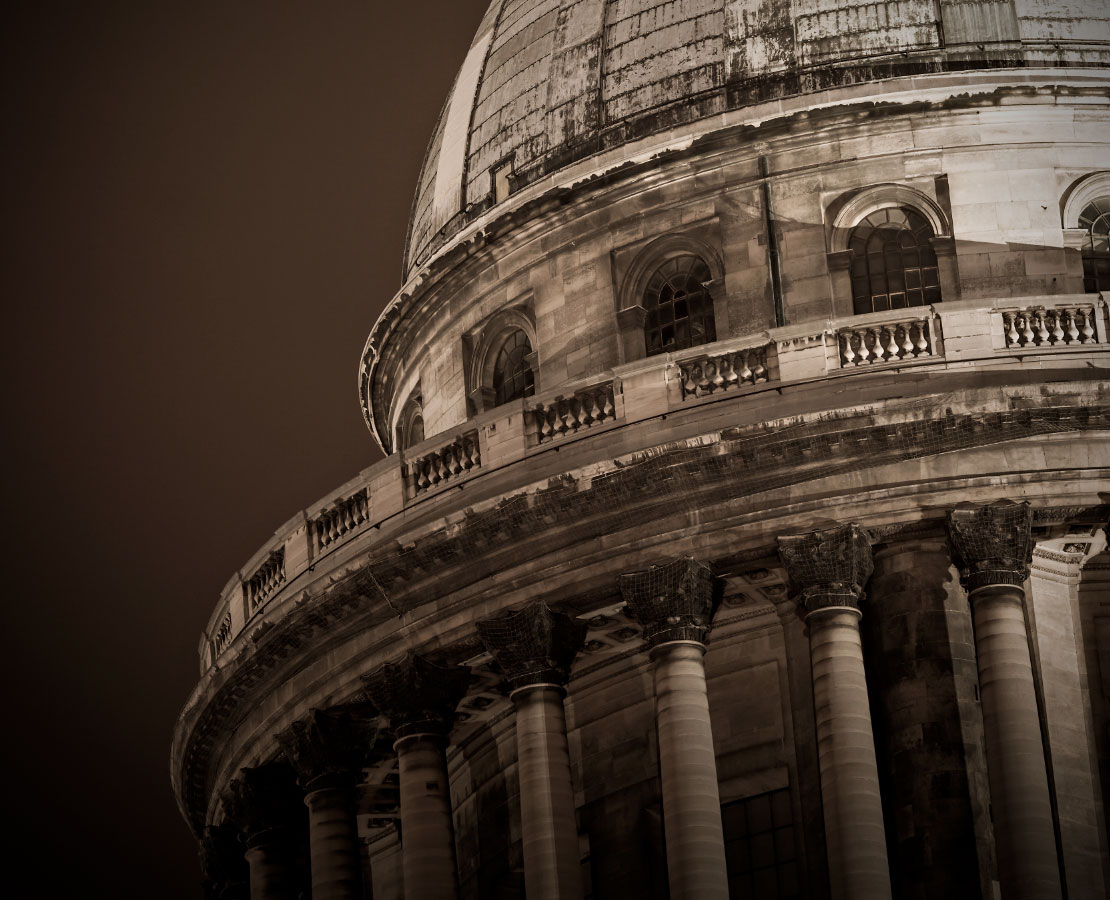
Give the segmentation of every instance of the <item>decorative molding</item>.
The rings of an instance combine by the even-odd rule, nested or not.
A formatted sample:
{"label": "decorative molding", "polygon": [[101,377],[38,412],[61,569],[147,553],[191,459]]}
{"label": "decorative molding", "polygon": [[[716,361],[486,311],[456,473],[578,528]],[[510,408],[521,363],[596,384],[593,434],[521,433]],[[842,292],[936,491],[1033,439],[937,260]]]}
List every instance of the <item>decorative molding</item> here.
{"label": "decorative molding", "polygon": [[873,570],[870,540],[866,531],[857,524],[851,523],[794,536],[778,537],[778,552],[798,602],[805,610],[807,616],[824,609],[849,607],[858,610],[864,587]]}
{"label": "decorative molding", "polygon": [[[1079,229],[1079,216],[1087,206],[1096,199],[1110,197],[1110,169],[1087,174],[1071,184],[1061,199],[1061,220],[1063,229]],[[1082,233],[1086,236],[1086,229],[1082,229]]]}
{"label": "decorative molding", "polygon": [[652,566],[640,572],[618,576],[618,585],[630,615],[641,626],[645,640],[653,647],[672,641],[688,640],[704,643],[709,633],[716,604],[713,575],[707,564],[686,556],[672,562]]}
{"label": "decorative molding", "polygon": [[466,693],[470,680],[470,668],[463,666],[440,667],[422,656],[411,652],[397,662],[386,663],[370,674],[363,676],[366,692],[373,704],[387,716],[396,739],[415,733],[430,732],[446,736],[450,731],[454,721],[456,707]]}
{"label": "decorative molding", "polygon": [[585,640],[588,627],[586,623],[554,611],[538,599],[517,611],[507,611],[475,623],[481,641],[508,678],[513,689],[539,683],[567,684],[572,663]]}
{"label": "decorative molding", "polygon": [[1003,500],[986,504],[956,508],[947,512],[947,521],[950,547],[954,561],[961,572],[961,582],[969,594],[981,588],[997,585],[1023,585],[1027,577],[1034,544],[1031,532],[1033,517],[1029,503]]}

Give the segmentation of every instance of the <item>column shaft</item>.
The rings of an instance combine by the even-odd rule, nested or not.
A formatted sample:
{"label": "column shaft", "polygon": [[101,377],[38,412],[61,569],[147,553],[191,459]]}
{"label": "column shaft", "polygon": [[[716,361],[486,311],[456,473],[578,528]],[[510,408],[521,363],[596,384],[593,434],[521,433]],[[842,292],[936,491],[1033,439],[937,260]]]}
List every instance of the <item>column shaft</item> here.
{"label": "column shaft", "polygon": [[729,894],[714,746],[709,713],[704,665],[705,646],[695,641],[678,641],[660,644],[651,652],[655,663],[655,692],[665,835],[671,900],[695,900],[728,899]]}
{"label": "column shaft", "polygon": [[292,849],[285,840],[259,842],[246,851],[245,856],[249,869],[250,900],[296,900],[299,892]]}
{"label": "column shaft", "polygon": [[361,900],[362,892],[359,850],[352,791],[349,786],[317,789],[308,793],[305,799],[309,811],[310,865],[313,900]]}
{"label": "column shaft", "polygon": [[808,617],[819,763],[828,850],[832,897],[836,900],[889,900],[891,894],[879,782],[859,629],[859,612],[847,608],[818,611]]}
{"label": "column shaft", "polygon": [[975,590],[971,597],[975,635],[999,871],[1003,895],[1009,900],[1047,900],[1061,897],[1060,879],[1043,747],[1022,603],[1023,589],[1012,585],[996,585]]}
{"label": "column shaft", "polygon": [[406,900],[454,900],[458,895],[456,858],[448,776],[443,735],[420,733],[401,738],[395,745],[398,754],[403,865]]}
{"label": "column shaft", "polygon": [[529,900],[568,900],[583,897],[575,809],[563,702],[564,690],[557,685],[541,684],[519,689],[511,694],[516,710],[516,730],[526,892]]}

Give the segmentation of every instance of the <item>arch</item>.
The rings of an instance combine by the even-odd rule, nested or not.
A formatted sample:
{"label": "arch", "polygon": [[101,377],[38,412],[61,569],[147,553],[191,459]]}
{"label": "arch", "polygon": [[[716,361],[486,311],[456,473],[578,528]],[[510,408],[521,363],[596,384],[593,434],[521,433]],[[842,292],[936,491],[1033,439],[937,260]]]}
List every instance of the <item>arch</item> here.
{"label": "arch", "polygon": [[935,238],[950,238],[952,234],[951,224],[941,207],[932,199],[920,191],[906,185],[886,183],[865,188],[849,196],[840,198],[828,207],[827,211],[831,213],[829,244],[830,252],[835,253],[847,250],[851,232],[868,216],[884,208],[898,207],[912,209],[927,221]]}
{"label": "arch", "polygon": [[418,384],[402,408],[397,420],[395,431],[395,446],[402,451],[422,442],[425,437],[422,402],[422,395]]}
{"label": "arch", "polygon": [[712,284],[723,283],[724,273],[722,260],[718,251],[704,240],[689,234],[667,234],[652,240],[639,251],[629,266],[618,292],[618,311],[642,306],[643,298],[649,280],[664,263],[675,257],[691,255],[700,258],[709,269]]}
{"label": "arch", "polygon": [[501,352],[511,342],[522,336],[528,347],[528,351],[521,355],[531,373],[531,379],[524,397],[538,390],[537,339],[535,324],[526,306],[517,306],[503,310],[490,317],[471,340],[473,348],[467,368],[467,395],[473,406],[473,412],[478,413],[500,405],[495,384],[496,369]]}
{"label": "arch", "polygon": [[656,267],[645,286],[642,303],[645,310],[644,337],[647,356],[682,350],[716,341],[716,333],[712,294],[706,286],[712,283],[710,268],[700,256],[688,253],[669,257]]}
{"label": "arch", "polygon": [[855,226],[848,235],[849,269],[854,314],[860,314],[891,309],[930,305],[941,300],[938,259],[930,240],[935,236],[929,222],[913,208],[904,206],[889,206],[872,211]]}
{"label": "arch", "polygon": [[1071,184],[1061,199],[1062,228],[1067,229],[1083,229],[1080,220],[1081,215],[1092,202],[1101,198],[1110,197],[1110,171],[1098,171],[1084,176]]}

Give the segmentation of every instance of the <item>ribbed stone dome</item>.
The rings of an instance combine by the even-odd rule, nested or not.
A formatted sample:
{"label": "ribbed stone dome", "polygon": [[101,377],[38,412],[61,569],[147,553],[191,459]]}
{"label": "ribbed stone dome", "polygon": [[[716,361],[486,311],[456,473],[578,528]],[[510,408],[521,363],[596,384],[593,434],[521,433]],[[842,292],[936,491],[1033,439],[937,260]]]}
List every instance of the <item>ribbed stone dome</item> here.
{"label": "ribbed stone dome", "polygon": [[[434,131],[417,189],[405,257],[405,276],[410,275],[470,221],[524,186],[579,159],[674,126],[779,97],[823,91],[900,75],[998,67],[1105,65],[1110,61],[1110,5],[1097,0],[813,0],[493,0],[479,27]],[[495,170],[509,175],[495,192]]]}

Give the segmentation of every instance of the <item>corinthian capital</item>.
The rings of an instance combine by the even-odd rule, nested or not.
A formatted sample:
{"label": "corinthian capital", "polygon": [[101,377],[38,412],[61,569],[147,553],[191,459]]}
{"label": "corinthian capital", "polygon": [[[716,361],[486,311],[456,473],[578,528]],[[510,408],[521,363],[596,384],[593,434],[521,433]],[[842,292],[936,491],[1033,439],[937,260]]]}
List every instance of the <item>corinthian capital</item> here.
{"label": "corinthian capital", "polygon": [[223,805],[227,819],[240,828],[250,847],[265,833],[296,825],[304,814],[303,795],[297,786],[293,770],[286,763],[269,763],[258,767],[241,769],[239,778],[231,781],[223,798]]}
{"label": "corinthian capital", "polygon": [[1031,536],[1032,511],[1028,503],[1003,500],[983,505],[960,507],[948,511],[947,518],[949,544],[954,561],[961,572],[961,582],[969,593],[991,585],[1022,585],[1028,576],[1028,567],[1034,543]]}
{"label": "corinthian capital", "polygon": [[791,585],[807,615],[831,607],[847,607],[858,609],[864,586],[873,569],[870,541],[866,532],[857,524],[847,524],[831,528],[778,538],[778,554],[787,572]]}
{"label": "corinthian capital", "polygon": [[465,694],[469,683],[470,668],[461,666],[445,667],[437,665],[414,653],[410,653],[399,661],[385,664],[370,674],[363,676],[366,691],[372,703],[388,717],[395,736],[399,738],[413,733],[430,732],[446,736],[450,732],[456,706]]}
{"label": "corinthian capital", "polygon": [[544,602],[537,600],[517,611],[510,611],[476,622],[476,627],[481,641],[506,674],[513,688],[542,683],[566,684],[573,659],[584,643],[587,625],[561,613],[552,611]]}
{"label": "corinthian capital", "polygon": [[645,640],[653,647],[671,641],[690,640],[704,643],[711,628],[711,622],[715,609],[712,573],[708,565],[694,559],[688,557],[652,567],[640,572],[619,576],[618,584],[631,616],[641,625]]}
{"label": "corinthian capital", "polygon": [[296,772],[301,785],[308,791],[332,784],[350,785],[360,771],[372,761],[378,730],[378,721],[370,704],[362,703],[324,709],[314,709],[304,718],[276,737],[284,752],[285,756]]}
{"label": "corinthian capital", "polygon": [[201,843],[200,859],[205,878],[204,885],[205,897],[209,900],[246,900],[248,893],[248,868],[244,855],[244,846],[239,838],[239,829],[233,824],[206,827]]}

